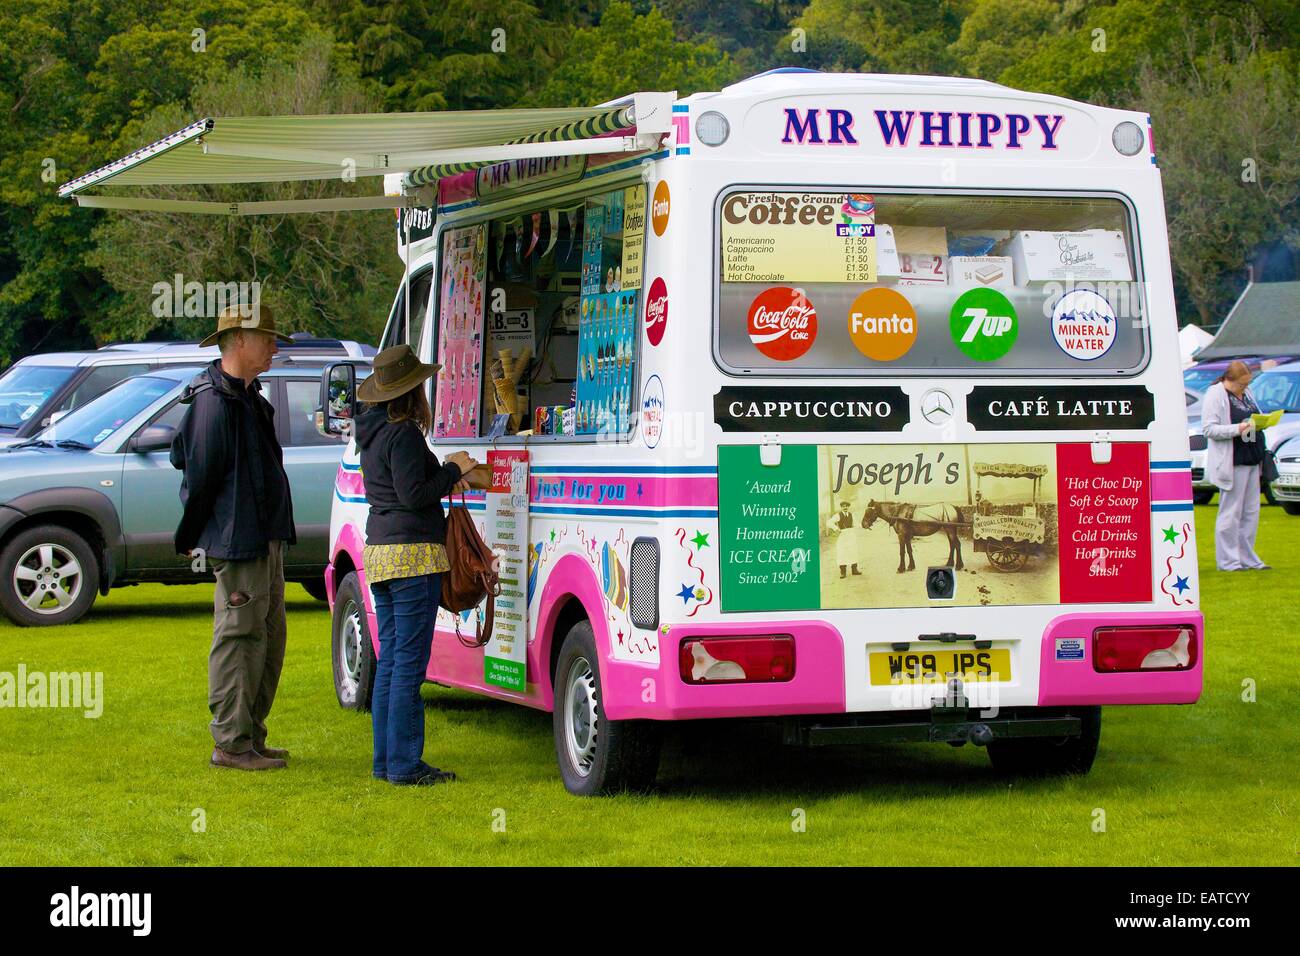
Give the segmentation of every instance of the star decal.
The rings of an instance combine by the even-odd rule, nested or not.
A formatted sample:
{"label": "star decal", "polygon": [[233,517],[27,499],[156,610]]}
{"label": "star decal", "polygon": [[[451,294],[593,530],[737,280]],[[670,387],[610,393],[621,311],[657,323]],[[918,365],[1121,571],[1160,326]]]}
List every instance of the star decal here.
{"label": "star decal", "polygon": [[1176,576],[1176,581],[1173,587],[1181,594],[1189,588],[1188,580],[1186,577]]}
{"label": "star decal", "polygon": [[700,532],[697,528],[697,534],[691,539],[699,550],[708,545],[708,537],[707,533]]}
{"label": "star decal", "polygon": [[1164,542],[1177,543],[1177,533],[1173,525],[1163,530]]}
{"label": "star decal", "polygon": [[643,484],[640,482],[638,482],[636,490],[636,494],[639,499],[643,496]]}
{"label": "star decal", "polygon": [[617,632],[617,637],[619,646],[622,646],[624,642],[624,635],[621,629]]}
{"label": "star decal", "polygon": [[553,543],[554,542],[556,537],[556,533],[554,529],[553,528],[550,532],[550,539]]}
{"label": "star decal", "polygon": [[681,590],[677,592],[677,596],[681,597],[685,605],[694,596],[694,589],[688,584],[683,584]]}

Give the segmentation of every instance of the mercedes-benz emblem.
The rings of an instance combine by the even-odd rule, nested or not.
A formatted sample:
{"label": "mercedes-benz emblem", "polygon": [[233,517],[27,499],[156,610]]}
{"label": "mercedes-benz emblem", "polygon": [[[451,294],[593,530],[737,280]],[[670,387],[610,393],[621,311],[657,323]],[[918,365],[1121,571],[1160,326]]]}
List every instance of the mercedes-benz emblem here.
{"label": "mercedes-benz emblem", "polygon": [[921,408],[922,414],[926,421],[933,425],[945,425],[953,418],[953,401],[946,391],[935,387],[923,394],[921,401]]}

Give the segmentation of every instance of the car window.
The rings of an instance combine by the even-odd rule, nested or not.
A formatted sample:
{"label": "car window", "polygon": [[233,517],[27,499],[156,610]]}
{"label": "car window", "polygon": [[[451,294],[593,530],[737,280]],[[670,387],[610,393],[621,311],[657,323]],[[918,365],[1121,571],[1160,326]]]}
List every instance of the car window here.
{"label": "car window", "polygon": [[174,402],[143,427],[158,426],[167,426],[175,429],[179,429],[180,424],[191,405],[181,403],[179,400]]}
{"label": "car window", "polygon": [[320,384],[319,379],[285,379],[285,385],[288,443],[289,447],[302,446],[337,445],[343,441],[343,436],[324,436],[316,429],[315,414],[319,404]]}
{"label": "car window", "polygon": [[39,434],[38,439],[49,441],[69,440],[96,447],[125,423],[178,385],[174,379],[149,376],[141,376],[127,380],[51,425]]}
{"label": "car window", "polygon": [[1265,412],[1280,410],[1292,412],[1300,410],[1300,373],[1287,373],[1274,371],[1262,373],[1255,377],[1250,386],[1251,391],[1260,409]]}
{"label": "car window", "polygon": [[103,365],[93,368],[61,403],[55,411],[71,411],[79,408],[96,398],[121,381],[149,372],[151,366],[147,363],[132,363],[128,364]]}
{"label": "car window", "polygon": [[66,383],[75,371],[74,367],[27,365],[18,365],[10,368],[0,379],[0,427],[18,428],[34,416],[51,396]]}
{"label": "car window", "polygon": [[419,351],[425,322],[427,317],[429,300],[433,277],[433,270],[429,268],[411,276],[409,282],[411,292],[410,323],[410,333],[408,338],[407,331],[405,305],[406,284],[401,285],[390,317],[384,338],[380,345],[381,349],[408,342],[415,350]]}

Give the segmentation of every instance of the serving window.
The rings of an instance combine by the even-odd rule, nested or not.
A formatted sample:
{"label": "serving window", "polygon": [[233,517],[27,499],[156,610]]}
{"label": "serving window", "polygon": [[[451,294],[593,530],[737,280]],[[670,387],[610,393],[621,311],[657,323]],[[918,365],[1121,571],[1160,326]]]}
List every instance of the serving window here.
{"label": "serving window", "polygon": [[575,203],[536,209],[442,232],[436,360],[442,365],[433,390],[434,437],[579,436],[626,434],[631,425],[632,396],[636,389],[635,349],[644,238],[646,191],[639,185],[600,193]]}
{"label": "serving window", "polygon": [[720,366],[732,373],[829,374],[936,374],[991,375],[1018,372],[1116,375],[1137,371],[1146,363],[1147,345],[1135,233],[1127,205],[1117,197],[896,193],[744,187],[720,195],[715,218],[718,241],[715,350]]}

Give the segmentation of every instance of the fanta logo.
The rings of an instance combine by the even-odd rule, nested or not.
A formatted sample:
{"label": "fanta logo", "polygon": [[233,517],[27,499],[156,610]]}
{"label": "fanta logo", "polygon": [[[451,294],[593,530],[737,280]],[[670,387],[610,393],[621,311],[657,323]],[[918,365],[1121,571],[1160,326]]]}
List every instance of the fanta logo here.
{"label": "fanta logo", "polygon": [[811,348],[817,333],[817,316],[814,307],[801,290],[780,286],[762,291],[751,304],[748,317],[748,332],[751,342],[767,357],[781,361],[793,360],[803,355]]}
{"label": "fanta logo", "polygon": [[874,288],[861,293],[851,305],[848,320],[850,338],[857,349],[869,358],[878,361],[892,361],[906,354],[915,343],[917,336],[917,319],[914,307],[901,293],[889,288]]}

